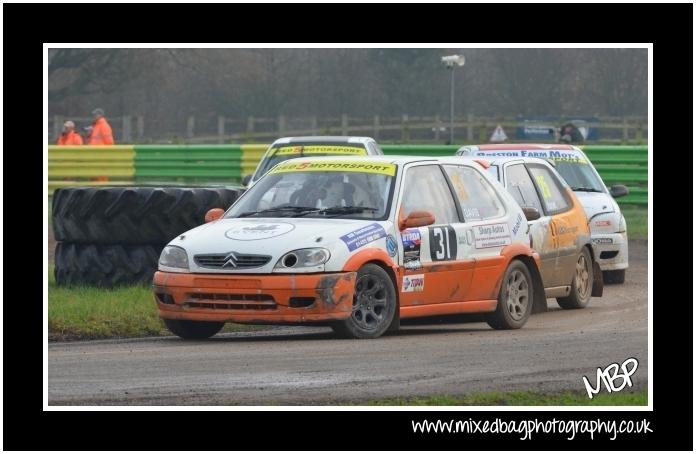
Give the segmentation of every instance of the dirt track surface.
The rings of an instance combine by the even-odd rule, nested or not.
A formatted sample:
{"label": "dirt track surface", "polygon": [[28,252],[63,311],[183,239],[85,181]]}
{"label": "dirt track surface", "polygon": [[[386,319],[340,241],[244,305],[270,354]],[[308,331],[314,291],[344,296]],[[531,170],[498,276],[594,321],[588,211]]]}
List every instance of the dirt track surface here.
{"label": "dirt track surface", "polygon": [[425,324],[404,326],[399,334],[366,341],[334,339],[329,329],[280,327],[257,332],[220,335],[208,341],[184,341],[171,337],[130,340],[54,343],[49,344],[49,405],[320,405],[350,402],[361,403],[371,399],[439,394],[465,394],[469,392],[527,390],[546,392],[565,390],[585,391],[581,376],[588,375],[594,384],[596,369],[632,357],[639,359],[639,366],[633,377],[633,390],[647,388],[648,366],[648,318],[647,243],[632,241],[630,247],[630,264],[625,284],[605,287],[604,298],[594,298],[587,308],[574,311],[562,311],[553,300],[549,300],[550,312],[533,315],[522,330],[494,331],[484,323]]}

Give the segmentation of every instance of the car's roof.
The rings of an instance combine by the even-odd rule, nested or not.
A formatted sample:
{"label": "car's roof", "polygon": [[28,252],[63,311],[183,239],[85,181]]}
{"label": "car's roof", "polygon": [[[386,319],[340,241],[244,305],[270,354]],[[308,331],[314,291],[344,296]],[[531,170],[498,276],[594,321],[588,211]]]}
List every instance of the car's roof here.
{"label": "car's roof", "polygon": [[493,150],[578,150],[578,147],[568,144],[540,144],[521,143],[517,144],[485,144],[466,146],[460,148],[465,148],[477,149],[482,151]]}
{"label": "car's roof", "polygon": [[[455,156],[427,157],[417,156],[382,155],[361,156],[329,156],[299,157],[293,158],[290,160],[318,161],[339,161],[343,162],[354,161],[382,163],[387,163],[401,165],[417,162],[427,162],[449,164],[460,164],[465,163],[472,166],[481,166],[476,161],[482,160],[482,158]],[[482,161],[489,161],[486,158]]]}
{"label": "car's roof", "polygon": [[344,143],[359,143],[363,144],[369,141],[374,141],[373,138],[360,136],[296,136],[294,137],[285,137],[277,139],[274,143],[275,144],[309,143],[329,143],[333,144]]}

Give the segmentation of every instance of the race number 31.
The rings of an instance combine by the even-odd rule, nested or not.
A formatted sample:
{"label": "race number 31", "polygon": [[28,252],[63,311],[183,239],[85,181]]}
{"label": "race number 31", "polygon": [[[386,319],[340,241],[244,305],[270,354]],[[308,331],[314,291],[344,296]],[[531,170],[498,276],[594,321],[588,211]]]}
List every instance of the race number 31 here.
{"label": "race number 31", "polygon": [[429,227],[429,238],[431,258],[434,261],[455,260],[457,255],[457,240],[455,230],[450,226]]}

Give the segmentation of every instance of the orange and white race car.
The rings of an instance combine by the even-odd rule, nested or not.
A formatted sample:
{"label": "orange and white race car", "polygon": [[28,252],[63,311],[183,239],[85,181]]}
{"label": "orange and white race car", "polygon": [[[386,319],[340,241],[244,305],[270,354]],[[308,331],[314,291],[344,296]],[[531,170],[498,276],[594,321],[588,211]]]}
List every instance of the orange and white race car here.
{"label": "orange and white race car", "polygon": [[551,163],[543,158],[496,158],[489,161],[478,161],[487,164],[489,172],[499,180],[520,205],[529,220],[531,241],[530,245],[539,253],[542,265],[540,270],[547,298],[555,297],[562,308],[567,309],[583,308],[589,303],[591,296],[603,296],[603,276],[592,243],[589,221],[582,205],[577,196]]}
{"label": "orange and white race car", "polygon": [[[497,329],[521,329],[535,306],[545,305],[540,254],[531,248],[527,220],[520,205],[479,162],[458,158],[381,157],[322,157],[291,159],[275,166],[238,199],[228,211],[211,210],[204,225],[184,233],[164,247],[154,279],[154,292],[159,314],[171,331],[183,338],[204,338],[216,334],[226,322],[265,324],[328,324],[341,335],[356,338],[376,338],[388,330],[398,330],[400,319],[456,313],[485,313],[488,324]],[[557,228],[572,229],[570,220]]]}

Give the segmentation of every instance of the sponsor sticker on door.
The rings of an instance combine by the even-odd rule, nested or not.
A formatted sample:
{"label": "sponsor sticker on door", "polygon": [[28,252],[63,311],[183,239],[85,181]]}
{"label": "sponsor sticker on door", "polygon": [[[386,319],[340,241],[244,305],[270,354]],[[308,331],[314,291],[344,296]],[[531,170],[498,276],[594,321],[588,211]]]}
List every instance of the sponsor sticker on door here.
{"label": "sponsor sticker on door", "polygon": [[497,224],[492,224],[482,225],[474,227],[475,248],[479,249],[495,247],[511,244],[511,238],[508,223],[499,223]]}
{"label": "sponsor sticker on door", "polygon": [[424,274],[419,274],[417,275],[411,275],[403,277],[402,288],[402,292],[419,292],[423,291],[424,287]]}

